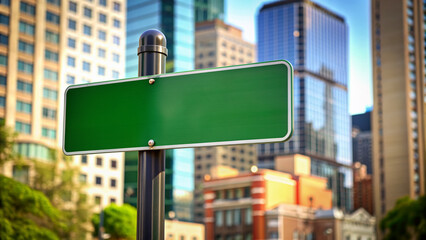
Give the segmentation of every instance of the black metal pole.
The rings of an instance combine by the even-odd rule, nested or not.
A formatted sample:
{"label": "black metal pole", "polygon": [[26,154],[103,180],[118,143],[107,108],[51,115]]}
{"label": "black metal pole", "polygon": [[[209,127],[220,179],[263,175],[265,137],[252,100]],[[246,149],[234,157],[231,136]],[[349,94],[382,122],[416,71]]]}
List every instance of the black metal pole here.
{"label": "black metal pole", "polygon": [[[138,156],[138,178],[137,201],[137,240],[164,240],[164,225],[165,187],[165,150],[149,150],[147,151],[139,151]],[[139,61],[138,76],[143,76],[160,74],[165,73],[166,59],[167,55],[166,40],[164,34],[157,30],[148,30],[143,33],[139,39],[138,58]],[[155,145],[155,138],[149,142],[150,147]],[[144,105],[149,103],[140,103]]]}

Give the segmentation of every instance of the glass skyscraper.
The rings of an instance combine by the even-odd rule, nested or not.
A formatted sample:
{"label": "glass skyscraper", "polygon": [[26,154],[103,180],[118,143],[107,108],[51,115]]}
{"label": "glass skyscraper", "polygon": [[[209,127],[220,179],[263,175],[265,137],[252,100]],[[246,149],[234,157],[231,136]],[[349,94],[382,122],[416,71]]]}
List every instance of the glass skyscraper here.
{"label": "glass skyscraper", "polygon": [[224,0],[195,0],[195,21],[197,22],[210,21],[216,19],[224,20]]}
{"label": "glass skyscraper", "polygon": [[[168,57],[167,55],[166,70],[167,73],[190,70],[194,70],[194,4],[193,0],[127,0],[127,27],[126,32],[127,36],[126,49],[126,77],[136,77],[138,70],[138,63],[137,52],[139,37],[145,31],[151,29],[157,29],[163,32],[167,39]],[[193,168],[194,162],[194,153],[193,149],[166,150],[166,157],[165,216],[174,218],[185,221],[193,221],[193,209],[192,211],[193,200],[194,178]],[[138,161],[136,152],[127,152],[125,156],[125,170],[124,201],[136,207],[137,201],[136,193],[137,191],[137,167]]]}
{"label": "glass skyscraper", "polygon": [[127,0],[126,56],[126,77],[133,77],[137,76],[138,59],[137,54],[138,43],[140,35],[145,31],[151,29],[157,29],[163,32],[167,39],[167,43],[168,53],[166,67],[166,73],[190,70],[194,70],[194,4],[193,0]]}
{"label": "glass skyscraper", "polygon": [[333,205],[348,210],[352,208],[351,198],[352,180],[351,128],[350,117],[348,111],[347,42],[348,32],[344,19],[336,14],[308,0],[289,0],[267,4],[262,7],[257,17],[258,61],[265,61],[283,59],[289,60],[294,67],[294,135],[290,141],[283,143],[266,144],[260,145],[258,150],[260,167],[273,168],[273,156],[296,153],[300,153],[311,157],[311,173],[318,176],[327,177],[329,181],[329,186],[333,191]]}

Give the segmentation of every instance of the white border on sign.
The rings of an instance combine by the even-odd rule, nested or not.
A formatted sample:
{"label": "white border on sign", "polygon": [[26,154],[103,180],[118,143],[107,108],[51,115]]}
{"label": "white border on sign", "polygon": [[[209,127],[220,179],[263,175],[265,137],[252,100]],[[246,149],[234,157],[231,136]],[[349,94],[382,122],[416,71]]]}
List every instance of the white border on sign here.
{"label": "white border on sign", "polygon": [[[266,143],[279,142],[288,140],[292,136],[293,120],[293,96],[292,92],[293,78],[293,68],[291,64],[284,60],[267,62],[226,67],[222,67],[210,69],[190,71],[166,74],[147,76],[117,80],[108,81],[76,85],[72,85],[67,87],[64,94],[64,113],[63,124],[62,149],[65,154],[68,155],[96,154],[101,153],[124,152],[131,151],[156,150],[201,147],[215,146],[234,145],[245,144]],[[276,64],[283,64],[287,66],[288,70],[288,113],[288,129],[287,133],[284,137],[280,138],[257,139],[251,140],[223,141],[219,142],[197,143],[185,144],[169,145],[149,147],[136,147],[128,148],[106,149],[98,150],[80,151],[68,152],[65,150],[66,104],[66,96],[69,89],[88,87],[134,81],[147,80],[153,78],[157,79],[185,75],[204,73],[236,69],[240,69],[252,67],[258,67],[272,65]]]}

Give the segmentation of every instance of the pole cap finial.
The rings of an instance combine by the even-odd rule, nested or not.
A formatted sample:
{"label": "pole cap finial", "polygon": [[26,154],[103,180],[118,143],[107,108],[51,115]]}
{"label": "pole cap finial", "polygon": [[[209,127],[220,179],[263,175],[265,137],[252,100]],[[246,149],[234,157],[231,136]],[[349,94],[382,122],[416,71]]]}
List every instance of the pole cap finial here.
{"label": "pole cap finial", "polygon": [[148,52],[156,52],[161,53],[167,56],[168,54],[166,38],[164,34],[160,31],[155,29],[151,29],[146,31],[140,36],[139,40],[138,55],[141,53]]}

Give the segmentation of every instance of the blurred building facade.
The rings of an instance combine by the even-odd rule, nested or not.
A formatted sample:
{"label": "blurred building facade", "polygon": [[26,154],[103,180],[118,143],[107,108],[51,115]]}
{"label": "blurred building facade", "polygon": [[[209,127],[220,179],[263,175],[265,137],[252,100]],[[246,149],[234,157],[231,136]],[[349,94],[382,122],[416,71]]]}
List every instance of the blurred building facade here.
{"label": "blurred building facade", "polygon": [[205,215],[206,233],[206,239],[226,239],[230,238],[243,239],[267,239],[266,220],[266,212],[275,208],[281,204],[288,204],[304,206],[314,209],[328,209],[332,207],[332,195],[331,191],[327,189],[327,179],[308,175],[296,175],[270,170],[260,170],[248,173],[217,179],[207,179],[204,183]]}
{"label": "blurred building facade", "polygon": [[[0,1],[0,13],[2,21],[0,27],[1,48],[0,83],[0,117],[4,119],[6,124],[18,133],[15,149],[22,157],[45,161],[51,161],[57,158],[56,153],[61,155],[63,120],[63,93],[68,84],[86,83],[118,78],[124,76],[125,19],[126,2],[124,0],[91,2],[82,0],[64,1],[55,0],[41,1],[16,1]],[[112,202],[121,204],[123,187],[123,153],[101,154],[73,157],[73,163],[81,168],[79,180],[86,183],[86,190],[90,203],[105,206]],[[29,168],[19,169],[7,164],[4,170],[4,174],[28,180]]]}
{"label": "blurred building facade", "polygon": [[367,173],[372,174],[372,144],[371,121],[371,110],[362,114],[352,115],[352,152],[353,162],[359,162],[367,167]]}
{"label": "blurred building facade", "polygon": [[375,206],[375,215],[379,222],[389,210],[393,208],[398,198],[405,196],[416,198],[425,193],[425,96],[425,38],[424,34],[425,28],[424,20],[426,7],[424,1],[407,0],[403,1],[393,0],[389,1],[371,0],[373,75],[373,87],[374,105],[372,118],[373,150],[373,179]]}
{"label": "blurred building facade", "polygon": [[[247,63],[251,63],[255,61],[255,49],[254,45],[243,40],[241,30],[232,26],[226,24],[218,19],[202,22],[196,24],[195,43],[195,65],[197,69],[227,66]],[[211,174],[210,169],[219,166],[226,166],[231,167],[241,172],[249,171],[250,167],[257,164],[256,145],[240,145],[236,146],[210,147],[195,148],[195,179],[196,183],[195,200],[195,220],[202,223],[204,219],[204,203],[202,186],[202,182],[206,174]]]}
{"label": "blurred building facade", "polygon": [[195,0],[194,4],[195,8],[195,21],[197,22],[210,21],[216,19],[224,20],[225,9],[224,6],[224,0]]}
{"label": "blurred building facade", "polygon": [[[163,32],[167,40],[168,55],[166,65],[166,73],[190,70],[194,70],[194,31],[195,27],[194,12],[194,0],[188,0],[173,1],[163,0],[145,1],[135,0],[127,0],[127,27],[126,32],[127,36],[126,49],[126,77],[137,77],[138,65],[137,50],[139,43],[139,37],[145,31],[151,29],[157,29]],[[166,151],[166,156],[165,215],[169,218],[169,212],[173,212],[176,219],[188,221],[193,221],[193,200],[194,178],[193,172],[194,156],[194,149],[176,149]],[[137,202],[137,169],[138,159],[137,152],[125,152],[125,165],[124,198],[126,203],[136,206]]]}
{"label": "blurred building facade", "polygon": [[198,240],[204,240],[205,238],[205,226],[202,224],[193,223],[187,222],[183,222],[175,220],[165,220],[165,224],[164,228],[165,232],[165,240],[175,240],[179,239]]}
{"label": "blurred building facade", "polygon": [[373,194],[372,174],[368,174],[367,166],[356,161],[353,165],[354,172],[353,176],[354,176],[353,198],[354,208],[355,209],[363,208],[370,214],[374,215]]}
{"label": "blurred building facade", "polygon": [[275,156],[298,153],[311,157],[311,171],[313,175],[329,178],[329,186],[333,193],[333,206],[348,210],[352,210],[352,172],[351,127],[348,106],[348,92],[347,69],[348,33],[347,26],[343,18],[332,12],[308,0],[289,0],[275,2],[263,5],[259,12],[257,19],[258,61],[265,61],[283,59],[289,60],[294,68],[294,133],[290,141],[283,143],[265,144],[259,145],[258,153],[259,157],[259,166],[265,168],[272,168]]}
{"label": "blurred building facade", "polygon": [[347,240],[358,239],[375,240],[375,218],[363,209],[361,208],[350,214],[346,214],[342,211],[335,208],[327,210],[321,209],[315,209],[304,206],[281,204],[276,208],[266,212],[266,223],[265,227],[267,232],[267,239],[281,239],[286,240],[301,239],[318,240],[341,239]]}

